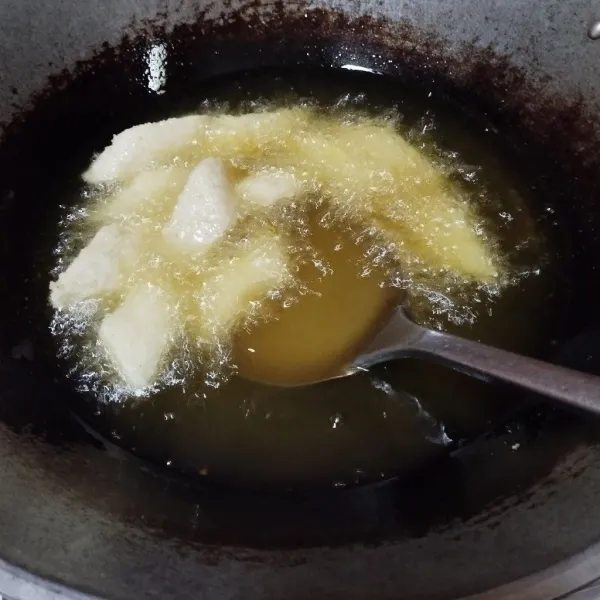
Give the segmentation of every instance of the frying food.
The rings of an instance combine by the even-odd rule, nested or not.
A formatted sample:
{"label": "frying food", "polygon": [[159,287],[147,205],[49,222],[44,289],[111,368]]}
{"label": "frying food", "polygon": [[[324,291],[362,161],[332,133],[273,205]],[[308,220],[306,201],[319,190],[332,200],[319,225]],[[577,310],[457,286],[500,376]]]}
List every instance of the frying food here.
{"label": "frying food", "polygon": [[[456,281],[502,284],[503,261],[474,206],[433,162],[399,133],[392,122],[360,116],[343,120],[304,106],[237,115],[223,114],[192,115],[139,125],[120,133],[94,160],[83,177],[98,193],[90,216],[102,225],[89,243],[51,285],[50,301],[57,310],[68,311],[85,299],[97,299],[101,312],[94,332],[117,378],[130,388],[145,389],[158,383],[178,345],[202,358],[218,352],[220,362],[229,362],[240,339],[252,353],[252,332],[263,323],[279,320],[294,328],[284,309],[303,302],[308,306],[322,293],[366,299],[370,317],[350,328],[353,338],[331,336],[331,352],[342,357],[341,343],[352,348],[376,319],[373,315],[387,304],[393,268],[400,269],[420,282],[444,274]],[[315,243],[319,229],[343,232],[335,244]],[[346,289],[317,283],[334,275]],[[325,344],[318,353],[318,361],[332,362]],[[331,319],[313,320],[321,331]],[[365,245],[365,240],[378,245],[379,255]],[[252,361],[240,359],[246,373]],[[309,330],[307,340],[320,332]],[[308,369],[307,354],[300,361]]]}

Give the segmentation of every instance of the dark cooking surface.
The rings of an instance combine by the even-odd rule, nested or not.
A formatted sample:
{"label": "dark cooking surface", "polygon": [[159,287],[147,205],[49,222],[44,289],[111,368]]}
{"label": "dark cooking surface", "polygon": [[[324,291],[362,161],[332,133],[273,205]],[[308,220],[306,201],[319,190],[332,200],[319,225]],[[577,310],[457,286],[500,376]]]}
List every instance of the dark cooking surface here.
{"label": "dark cooking surface", "polygon": [[[421,473],[411,481],[393,481],[353,489],[299,494],[261,493],[207,487],[159,472],[90,434],[72,415],[65,403],[66,388],[53,380],[53,369],[41,359],[43,351],[22,342],[35,337],[30,318],[39,302],[22,276],[36,260],[29,254],[30,237],[46,214],[43,195],[29,193],[50,164],[56,138],[82,145],[81,166],[88,160],[85,129],[77,121],[78,112],[94,111],[100,119],[113,117],[113,108],[96,86],[119,89],[119,114],[130,116],[146,93],[138,45],[143,39],[123,41],[122,51],[137,65],[125,77],[115,69],[115,52],[106,49],[89,67],[83,65],[73,83],[68,76],[58,78],[23,125],[12,126],[0,152],[2,213],[0,249],[6,268],[0,274],[2,297],[0,388],[0,459],[4,467],[0,497],[0,555],[10,562],[78,588],[119,598],[152,597],[197,597],[199,589],[212,598],[429,598],[461,595],[492,587],[557,562],[597,541],[599,530],[581,523],[584,514],[592,525],[600,520],[600,482],[596,477],[598,426],[569,413],[538,405],[449,458],[432,473]],[[600,211],[594,212],[597,156],[579,105],[551,103],[525,84],[521,74],[491,53],[467,49],[455,60],[440,61],[443,46],[403,26],[393,30],[366,18],[349,25],[338,13],[291,13],[282,23],[276,13],[272,24],[231,19],[214,37],[203,38],[199,29],[179,29],[171,40],[171,62],[181,78],[199,68],[204,76],[267,64],[330,63],[340,47],[352,44],[354,60],[451,92],[454,98],[479,110],[487,110],[499,129],[513,132],[525,159],[547,174],[548,192],[565,192],[558,200],[575,235],[578,279],[571,331],[590,325],[599,296],[593,266],[599,251],[595,228]],[[586,343],[577,350],[580,366],[598,351]],[[30,228],[18,229],[15,215],[28,215]],[[391,50],[387,44],[393,34],[403,51]],[[573,497],[582,498],[582,506],[569,511]],[[73,97],[85,99],[85,107],[66,102]],[[73,116],[71,127],[64,128],[66,114]],[[114,129],[128,125],[115,118]],[[194,54],[195,63],[180,60]],[[55,91],[67,83],[69,92]]]}

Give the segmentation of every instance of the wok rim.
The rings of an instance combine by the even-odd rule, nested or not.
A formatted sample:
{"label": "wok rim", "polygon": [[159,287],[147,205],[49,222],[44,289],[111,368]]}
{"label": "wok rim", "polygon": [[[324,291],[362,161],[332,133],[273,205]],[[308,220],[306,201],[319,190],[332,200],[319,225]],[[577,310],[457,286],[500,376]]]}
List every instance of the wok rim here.
{"label": "wok rim", "polygon": [[[600,580],[600,541],[578,554],[541,571],[480,593],[462,597],[455,600],[549,600],[572,597],[579,592],[597,589],[593,586]],[[45,577],[41,577],[22,568],[15,566],[0,558],[0,596],[10,600],[103,600],[102,596],[82,592]]]}

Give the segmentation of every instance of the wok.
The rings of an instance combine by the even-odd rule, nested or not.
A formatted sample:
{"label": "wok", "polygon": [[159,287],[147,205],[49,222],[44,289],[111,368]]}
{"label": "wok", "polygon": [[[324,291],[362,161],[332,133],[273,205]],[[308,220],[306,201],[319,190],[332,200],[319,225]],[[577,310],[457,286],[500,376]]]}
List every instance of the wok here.
{"label": "wok", "polygon": [[[600,331],[596,326],[599,300],[600,206],[598,198],[600,83],[597,74],[600,46],[585,35],[595,9],[585,0],[444,1],[440,0],[271,2],[114,1],[109,2],[5,0],[0,4],[0,117],[3,123],[0,147],[0,473],[0,592],[14,598],[107,598],[311,599],[557,598],[600,578],[600,422],[535,399],[512,419],[448,457],[431,472],[343,490],[261,491],[203,484],[165,472],[99,437],[70,411],[71,392],[37,341],[47,307],[36,282],[47,276],[38,248],[57,202],[50,174],[84,166],[94,148],[87,123],[110,122],[114,132],[138,120],[140,107],[161,97],[148,88],[147,49],[161,43],[168,51],[168,78],[197,82],[216,75],[264,66],[360,66],[440,90],[509,133],[523,163],[543,174],[546,193],[553,194],[572,243],[572,289],[568,322],[555,356],[573,367],[599,372]],[[67,148],[79,148],[72,164],[66,164]]]}

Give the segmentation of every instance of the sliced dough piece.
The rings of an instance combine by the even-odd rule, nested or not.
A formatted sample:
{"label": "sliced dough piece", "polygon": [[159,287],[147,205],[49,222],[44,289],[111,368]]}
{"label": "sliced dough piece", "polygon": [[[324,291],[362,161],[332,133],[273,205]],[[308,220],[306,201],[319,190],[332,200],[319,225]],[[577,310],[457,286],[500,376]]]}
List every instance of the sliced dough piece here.
{"label": "sliced dough piece", "polygon": [[181,192],[189,175],[190,170],[186,168],[173,166],[139,173],[131,182],[105,201],[104,206],[99,210],[98,217],[104,222],[122,221],[137,217],[139,218],[151,216],[155,219],[162,214],[170,214],[177,198]]}
{"label": "sliced dough piece", "polygon": [[288,261],[287,247],[280,237],[271,232],[262,232],[246,242],[243,248],[229,257],[229,261],[222,261],[213,274],[203,284],[198,297],[198,305],[201,311],[196,324],[196,332],[201,338],[209,343],[217,343],[230,337],[235,327],[246,318],[257,313],[261,303],[271,291],[281,290],[292,281]]}
{"label": "sliced dough piece", "polygon": [[163,229],[163,234],[166,240],[183,251],[194,253],[205,251],[233,225],[236,219],[236,206],[235,195],[220,159],[208,158],[199,163],[190,176],[178,200],[170,220]]}
{"label": "sliced dough piece", "polygon": [[123,181],[146,169],[152,164],[159,165],[171,161],[185,146],[193,143],[199,132],[203,131],[212,117],[204,115],[194,115],[185,117],[168,119],[160,122],[142,124],[128,129],[113,137],[112,144],[97,156],[83,176],[84,180],[90,183],[98,184],[115,181]]}
{"label": "sliced dough piece", "polygon": [[386,238],[400,246],[404,244],[426,264],[435,269],[447,269],[466,279],[493,280],[499,276],[500,268],[493,251],[493,244],[480,234],[480,225],[475,212],[446,178],[431,162],[390,126],[367,122],[324,124],[311,136],[297,140],[296,147],[305,173],[319,182],[327,195],[348,217],[376,223]]}
{"label": "sliced dough piece", "polygon": [[242,180],[236,187],[236,192],[244,202],[263,207],[270,207],[284,200],[292,199],[302,192],[303,187],[302,183],[297,180],[293,173],[286,171],[275,170],[260,172],[249,176]]}
{"label": "sliced dough piece", "polygon": [[177,157],[185,162],[195,163],[208,156],[212,156],[239,161],[255,161],[270,150],[279,149],[307,123],[310,111],[298,108],[237,115],[194,115],[135,126],[115,136],[110,146],[97,156],[83,176],[85,181],[96,184],[128,180],[136,174],[149,168],[169,164]]}
{"label": "sliced dough piece", "polygon": [[117,290],[131,271],[139,255],[140,247],[140,239],[135,233],[124,231],[118,224],[113,224],[102,227],[87,246],[83,249],[71,264],[59,277],[57,281],[50,284],[50,297],[52,305],[58,309],[63,309],[75,303],[92,297],[97,298],[107,293]]}
{"label": "sliced dough piece", "polygon": [[103,319],[99,329],[99,339],[105,348],[110,359],[126,383],[133,388],[142,389],[155,383],[160,374],[160,369],[169,348],[171,339],[171,319],[167,301],[157,287],[145,285],[130,292],[121,306]]}

